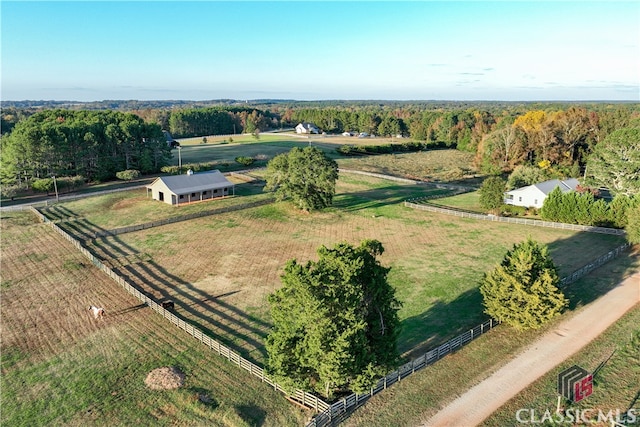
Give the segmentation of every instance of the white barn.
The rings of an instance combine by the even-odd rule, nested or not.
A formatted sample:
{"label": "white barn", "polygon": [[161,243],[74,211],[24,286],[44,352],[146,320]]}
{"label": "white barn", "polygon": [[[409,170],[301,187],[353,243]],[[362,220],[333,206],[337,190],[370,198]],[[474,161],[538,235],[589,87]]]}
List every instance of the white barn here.
{"label": "white barn", "polygon": [[227,196],[234,195],[234,185],[218,170],[198,173],[194,173],[189,170],[188,174],[159,177],[146,187],[147,193],[151,192],[151,196],[153,200],[157,200],[172,205],[178,205]]}
{"label": "white barn", "polygon": [[545,199],[556,187],[560,187],[561,191],[565,193],[570,191],[574,191],[579,184],[578,180],[574,178],[564,180],[551,180],[512,190],[505,192],[504,203],[509,205],[538,208],[542,207]]}
{"label": "white barn", "polygon": [[295,129],[296,129],[296,133],[301,134],[319,134],[319,129],[312,123],[304,122],[298,124]]}

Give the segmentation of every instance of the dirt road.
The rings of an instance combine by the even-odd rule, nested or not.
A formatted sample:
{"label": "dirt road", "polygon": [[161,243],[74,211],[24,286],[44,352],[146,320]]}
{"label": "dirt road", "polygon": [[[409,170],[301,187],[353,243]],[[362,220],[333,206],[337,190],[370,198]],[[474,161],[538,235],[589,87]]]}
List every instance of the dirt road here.
{"label": "dirt road", "polygon": [[505,403],[528,385],[572,355],[594,339],[640,301],[640,272],[637,272],[603,296],[583,308],[571,318],[563,322],[554,330],[546,334],[536,341],[513,360],[451,403],[425,422],[422,426],[474,426],[479,424]]}

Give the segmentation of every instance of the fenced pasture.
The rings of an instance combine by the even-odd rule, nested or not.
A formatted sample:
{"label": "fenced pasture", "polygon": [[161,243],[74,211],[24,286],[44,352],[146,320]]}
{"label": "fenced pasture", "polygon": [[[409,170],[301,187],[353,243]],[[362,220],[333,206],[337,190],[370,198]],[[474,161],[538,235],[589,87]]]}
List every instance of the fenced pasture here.
{"label": "fenced pasture", "polygon": [[[94,266],[71,244],[48,226],[40,223],[30,212],[3,213],[0,220],[2,259],[0,290],[2,356],[0,394],[2,405],[0,424],[37,426],[70,425],[300,425],[311,415],[292,405],[271,387],[218,357],[213,357],[209,348],[167,326],[166,320],[157,315]],[[169,391],[153,391],[145,387],[144,380],[148,372],[162,366],[177,366],[187,374],[185,388]],[[91,303],[106,308],[105,320],[95,320],[87,308]]]}
{"label": "fenced pasture", "polygon": [[466,181],[475,185],[478,181],[476,177],[477,171],[473,164],[474,154],[450,149],[417,152],[413,153],[389,154],[369,156],[342,158],[338,161],[341,168],[351,169],[403,177],[420,181],[446,182],[457,181]]}
{"label": "fenced pasture", "polygon": [[[382,427],[391,425],[400,427],[422,425],[443,406],[508,362],[542,334],[553,330],[565,319],[564,315],[538,329],[515,333],[511,328],[501,326],[438,362],[436,367],[405,378],[391,390],[372,397],[342,424],[347,427],[366,426]],[[621,350],[631,350],[628,346],[633,334],[638,332],[638,317],[640,308],[636,308],[606,332],[605,344],[600,344],[601,337],[592,344],[522,392],[501,410],[481,425],[486,426],[518,425],[515,415],[516,410],[522,408],[535,408],[538,414],[548,409],[555,413],[557,379],[556,375],[562,368],[577,364],[592,371],[618,349],[609,363],[605,364],[601,374],[596,376],[596,390],[593,395],[581,402],[580,407],[593,408],[620,408],[623,412],[637,397],[638,387],[637,352],[621,354]],[[589,302],[616,286],[621,280],[640,268],[640,251],[636,248],[609,262],[571,285],[569,298],[577,298],[581,304]]]}
{"label": "fenced pasture", "polygon": [[[315,259],[315,249],[321,245],[332,245],[341,241],[356,243],[365,238],[375,238],[382,242],[386,250],[380,261],[392,268],[389,278],[404,306],[400,313],[403,325],[399,346],[406,358],[419,355],[485,320],[477,287],[482,274],[500,261],[507,250],[530,235],[548,245],[564,276],[621,244],[623,238],[549,229],[535,229],[519,226],[469,220],[415,211],[402,206],[401,200],[443,192],[430,186],[397,183],[360,175],[341,174],[334,208],[309,215],[298,212],[285,203],[276,203],[115,236],[91,240],[89,248],[108,265],[157,299],[171,298],[182,315],[242,354],[246,358],[262,365],[265,359],[263,341],[270,327],[267,296],[280,285],[279,276],[287,259],[296,258],[300,261]],[[79,219],[58,224],[73,233]],[[93,221],[101,218],[86,212],[91,221],[89,227],[109,228]],[[132,203],[129,215],[135,217],[136,203]],[[259,196],[245,196],[247,202]],[[138,200],[143,205],[150,202]]]}

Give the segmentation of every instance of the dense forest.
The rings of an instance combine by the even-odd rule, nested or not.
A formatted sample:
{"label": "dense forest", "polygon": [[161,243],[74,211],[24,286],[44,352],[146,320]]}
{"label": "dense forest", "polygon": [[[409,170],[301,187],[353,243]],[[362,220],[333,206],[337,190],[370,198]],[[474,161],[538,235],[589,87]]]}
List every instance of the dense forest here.
{"label": "dense forest", "polygon": [[[120,170],[135,169],[145,173],[156,171],[166,163],[168,153],[161,140],[161,130],[169,130],[175,138],[257,132],[293,127],[300,122],[312,122],[323,132],[334,134],[346,132],[365,132],[373,136],[403,138],[430,146],[448,147],[474,153],[478,168],[488,174],[510,173],[519,165],[531,165],[565,176],[577,176],[583,172],[588,158],[599,142],[618,129],[640,126],[640,104],[623,102],[559,103],[411,101],[312,101],[266,100],[248,101],[219,100],[210,102],[170,101],[104,101],[92,103],[3,102],[2,115],[2,182],[6,184],[54,174],[83,176],[88,180],[110,179]],[[53,104],[65,108],[51,109]]]}
{"label": "dense forest", "polygon": [[153,123],[147,123],[135,114],[110,111],[90,111],[44,110],[17,122],[11,133],[2,137],[1,176],[3,185],[30,183],[35,180],[55,176],[80,176],[89,181],[101,181],[115,178],[117,172],[125,170],[135,170],[145,173],[156,172],[170,160],[170,151],[160,125]]}

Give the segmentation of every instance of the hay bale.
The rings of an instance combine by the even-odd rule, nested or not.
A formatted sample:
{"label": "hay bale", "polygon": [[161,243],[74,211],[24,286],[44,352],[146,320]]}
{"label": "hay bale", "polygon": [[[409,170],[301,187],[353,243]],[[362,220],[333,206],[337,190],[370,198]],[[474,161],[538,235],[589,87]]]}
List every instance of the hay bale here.
{"label": "hay bale", "polygon": [[152,370],[147,376],[145,380],[146,386],[154,390],[166,390],[179,388],[184,385],[185,374],[176,367],[163,367]]}

